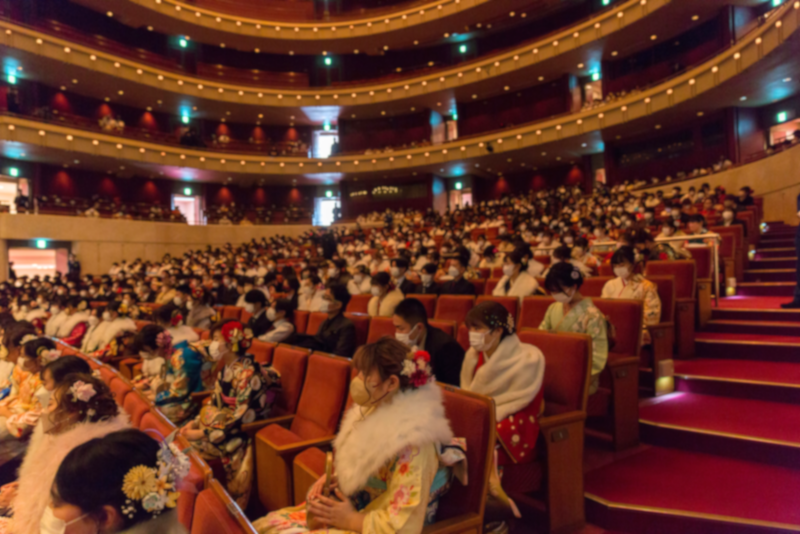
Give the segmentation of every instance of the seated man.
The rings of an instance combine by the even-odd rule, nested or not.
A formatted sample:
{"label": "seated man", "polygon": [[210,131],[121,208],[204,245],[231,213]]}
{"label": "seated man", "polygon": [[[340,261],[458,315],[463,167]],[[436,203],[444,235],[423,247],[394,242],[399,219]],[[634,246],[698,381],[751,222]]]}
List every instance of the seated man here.
{"label": "seated man", "polygon": [[409,263],[407,259],[403,258],[398,258],[391,261],[391,267],[390,271],[395,287],[401,291],[405,295],[413,292],[416,286],[416,284],[405,277],[409,267]]}
{"label": "seated man", "polygon": [[434,263],[428,263],[420,270],[420,275],[421,283],[416,285],[413,291],[414,294],[433,294],[438,295],[441,290],[441,285],[434,281],[434,277],[437,270],[437,265]]}
{"label": "seated man", "polygon": [[469,281],[464,278],[464,274],[468,267],[469,263],[469,256],[463,253],[451,259],[450,266],[447,274],[453,278],[442,285],[440,295],[470,295],[474,296],[476,293],[475,286]]}
{"label": "seated man", "polygon": [[392,317],[396,339],[404,343],[412,350],[424,350],[430,354],[433,373],[438,381],[456,386],[459,385],[461,367],[464,359],[465,351],[456,340],[441,330],[429,325],[425,307],[418,299],[408,298],[398,304]]}
{"label": "seated man", "polygon": [[272,326],[272,322],[268,319],[266,311],[267,305],[267,300],[264,292],[258,289],[252,289],[244,295],[245,304],[244,309],[252,315],[245,326],[245,333],[250,337],[259,337],[266,333]]}
{"label": "seated man", "polygon": [[321,311],[328,313],[328,318],[322,323],[314,336],[306,334],[297,334],[290,344],[349,358],[353,357],[356,347],[356,329],[352,321],[343,315],[351,296],[345,285],[335,284],[326,289],[323,296],[324,301]]}

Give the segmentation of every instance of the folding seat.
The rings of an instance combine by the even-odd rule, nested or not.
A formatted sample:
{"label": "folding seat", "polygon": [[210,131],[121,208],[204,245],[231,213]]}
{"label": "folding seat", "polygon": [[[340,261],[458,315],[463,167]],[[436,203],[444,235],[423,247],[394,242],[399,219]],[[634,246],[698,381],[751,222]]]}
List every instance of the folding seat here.
{"label": "folding seat", "polygon": [[695,355],[695,330],[696,280],[696,264],[694,260],[676,260],[674,261],[648,261],[645,271],[645,276],[673,276],[675,281],[675,326],[677,355],[681,358],[689,358]]}
{"label": "folding seat", "polygon": [[116,401],[119,406],[123,406],[126,397],[132,390],[131,385],[121,377],[117,376],[112,379],[108,384],[109,388],[114,396]]}
{"label": "folding seat", "polygon": [[241,314],[244,309],[236,306],[229,306],[225,305],[222,310],[221,317],[224,321],[224,319],[233,319],[240,320]]}
{"label": "folding seat", "polygon": [[721,237],[721,241],[719,245],[719,257],[720,265],[723,275],[723,279],[720,285],[724,288],[727,284],[727,281],[732,278],[738,280],[736,270],[735,246],[734,245],[735,239],[732,234],[718,231],[714,228],[710,228],[710,231],[718,233]]}
{"label": "folding seat", "polygon": [[489,301],[496,302],[502,304],[508,311],[511,315],[516,325],[516,322],[518,313],[519,301],[519,297],[500,297],[485,295],[477,296],[476,305],[482,303],[480,302]]}
{"label": "folding seat", "polygon": [[203,337],[204,333],[206,335],[206,339],[210,336],[210,332],[206,329],[194,327],[192,327],[192,330],[198,335],[200,339],[204,339]]}
{"label": "folding seat", "polygon": [[394,337],[395,333],[395,328],[391,317],[373,317],[370,322],[366,343],[373,343],[385,336]]}
{"label": "folding seat", "polygon": [[499,282],[501,278],[495,277],[494,277],[487,280],[485,285],[484,294],[486,295],[490,295],[492,294],[494,289],[497,285]]}
{"label": "folding seat", "polygon": [[592,277],[585,279],[580,289],[581,294],[587,297],[594,297],[599,298],[601,297],[603,288],[607,282],[615,278],[612,277],[599,276],[597,277]]}
{"label": "folding seat", "polygon": [[352,295],[350,300],[345,311],[352,313],[357,313],[368,314],[368,304],[373,295],[369,294],[361,294],[359,295]]}
{"label": "folding seat", "polygon": [[293,500],[292,475],[292,465],[294,457],[306,448],[328,444],[333,440],[347,395],[351,372],[350,360],[343,358],[314,353],[308,359],[308,367],[297,411],[293,418],[283,420],[280,425],[273,424],[259,430],[255,437],[255,451],[258,495],[266,510],[274,510],[291,505]]}
{"label": "folding seat", "polygon": [[150,410],[150,403],[137,391],[133,389],[130,394],[126,395],[122,406],[131,419],[131,423],[134,427],[138,427],[144,414]]}
{"label": "folding seat", "polygon": [[491,273],[491,278],[495,278],[499,279],[503,277],[504,275],[502,267],[493,267]]}
{"label": "folding seat", "polygon": [[295,332],[302,333],[306,332],[306,330],[309,318],[309,312],[307,311],[296,310],[294,313],[294,318]]}
{"label": "folding seat", "polygon": [[640,389],[650,394],[661,395],[674,391],[674,368],[673,355],[675,339],[674,329],[675,285],[674,276],[649,276],[647,280],[656,284],[661,304],[661,321],[656,325],[647,325],[651,338],[651,345],[642,348],[639,374],[640,378]]}
{"label": "folding seat", "polygon": [[311,312],[309,316],[306,327],[305,333],[311,335],[315,335],[319,329],[320,325],[328,318],[328,314],[324,312]]}
{"label": "folding seat", "polygon": [[546,513],[550,532],[568,532],[579,529],[585,523],[583,485],[583,449],[588,389],[591,371],[592,347],[590,336],[582,334],[556,333],[534,330],[525,330],[519,334],[520,340],[538,347],[545,356],[544,391],[544,414],[539,418],[540,434],[536,447],[536,462],[527,465],[509,466],[504,470],[503,486],[516,502]]}
{"label": "folding seat", "polygon": [[252,525],[239,507],[225,490],[219,481],[212,480],[209,487],[198,494],[194,508],[194,514],[191,524],[191,534],[257,534]]}
{"label": "folding seat", "polygon": [[189,457],[190,464],[190,468],[189,472],[182,482],[176,508],[179,522],[189,531],[191,530],[197,497],[199,493],[205,489],[213,477],[210,467],[205,462],[196,451],[192,450],[188,442],[181,435],[176,435],[175,440],[176,445]]}
{"label": "folding seat", "polygon": [[239,318],[238,318],[243,325],[246,325],[249,321],[252,316],[252,314],[243,309],[242,308]]}
{"label": "folding seat", "polygon": [[253,355],[256,362],[263,365],[269,365],[272,361],[273,353],[276,346],[274,343],[265,342],[258,339],[254,339],[248,352],[248,353]]}
{"label": "folding seat", "polygon": [[440,295],[437,300],[437,305],[434,318],[441,320],[452,320],[458,322],[462,322],[470,309],[474,306],[475,300],[475,296],[459,295]]}
{"label": "folding seat", "polygon": [[371,318],[369,315],[360,313],[344,313],[344,316],[353,322],[356,330],[356,346],[358,347],[364,345],[367,341]]}
{"label": "folding seat", "polygon": [[272,365],[281,376],[281,391],[272,410],[271,417],[294,415],[296,411],[306,371],[310,350],[283,344],[279,344],[274,350]]}
{"label": "folding seat", "polygon": [[154,437],[160,436],[160,440],[170,435],[176,428],[174,424],[167,419],[156,409],[151,406],[151,409],[142,415],[139,425],[139,429],[144,432],[148,432]]}
{"label": "folding seat", "polygon": [[104,366],[99,368],[100,375],[102,380],[108,385],[112,382],[110,381],[120,375],[110,367]]}
{"label": "folding seat", "polygon": [[612,277],[614,276],[613,272],[613,268],[610,262],[604,262],[600,264],[598,271],[599,276],[608,277]]}
{"label": "folding seat", "polygon": [[430,319],[428,322],[429,326],[440,329],[444,332],[449,336],[454,337],[456,333],[456,324],[454,321],[450,321],[438,320]]}
{"label": "folding seat", "polygon": [[469,281],[474,285],[475,289],[475,294],[478,295],[484,295],[486,280],[484,279],[474,279]]}
{"label": "folding seat", "polygon": [[474,269],[479,273],[481,279],[487,280],[491,277],[491,273],[492,269],[488,268],[478,268]]}
{"label": "folding seat", "polygon": [[702,329],[711,318],[712,313],[711,308],[711,298],[713,279],[713,249],[709,246],[692,246],[687,248],[691,254],[696,264],[697,280],[697,291],[696,295],[697,303],[697,319],[699,327]]}
{"label": "folding seat", "polygon": [[408,294],[405,298],[413,298],[418,300],[425,306],[428,318],[432,318],[434,316],[436,305],[437,299],[437,295],[427,294]]}
{"label": "folding seat", "polygon": [[555,301],[550,297],[531,296],[523,299],[517,327],[517,331],[521,331],[522,328],[529,328],[538,329],[546,314],[547,308]]}

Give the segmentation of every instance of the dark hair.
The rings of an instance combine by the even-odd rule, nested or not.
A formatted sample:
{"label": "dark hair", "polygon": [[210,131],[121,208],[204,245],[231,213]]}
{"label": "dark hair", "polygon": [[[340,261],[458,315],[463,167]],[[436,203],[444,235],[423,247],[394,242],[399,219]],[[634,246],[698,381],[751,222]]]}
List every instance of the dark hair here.
{"label": "dark hair", "polygon": [[191,296],[192,292],[190,285],[186,284],[181,284],[176,287],[175,290],[180,293]]}
{"label": "dark hair", "polygon": [[256,289],[252,289],[245,294],[244,299],[246,303],[266,305],[267,301],[265,294],[260,290]]}
{"label": "dark hair", "polygon": [[8,348],[17,347],[26,335],[37,335],[37,331],[33,324],[27,321],[18,321],[8,326],[5,330],[3,344]]}
{"label": "dark hair", "polygon": [[574,245],[576,247],[580,247],[584,249],[584,250],[588,250],[589,246],[589,244],[588,240],[584,237],[580,237],[576,239],[575,238]]}
{"label": "dark hair", "polygon": [[371,281],[371,285],[388,286],[391,282],[391,278],[389,274],[385,272],[378,272],[372,277]]}
{"label": "dark hair", "polygon": [[336,259],[338,260],[331,260],[331,262],[335,267],[341,271],[342,270],[346,268],[347,264],[345,260],[341,259]]}
{"label": "dark hair", "polygon": [[498,328],[502,328],[501,341],[506,337],[514,333],[514,321],[506,307],[499,303],[494,301],[484,301],[470,309],[465,318],[465,324],[467,328],[485,326],[493,330]]}
{"label": "dark hair", "polygon": [[408,347],[393,337],[385,336],[375,342],[361,346],[356,352],[353,358],[353,367],[366,375],[376,368],[382,381],[386,380],[393,375],[397,376],[400,382],[400,390],[407,389],[410,378],[402,374],[404,367],[404,362],[408,353]]}
{"label": "dark hair", "polygon": [[158,323],[166,324],[171,325],[172,321],[175,316],[180,314],[180,309],[172,303],[168,303],[156,309],[153,315],[154,320]]}
{"label": "dark hair", "polygon": [[692,214],[694,215],[689,215],[687,218],[687,222],[690,223],[694,222],[703,224],[705,223],[705,219],[702,215],[698,214]]}
{"label": "dark hair", "polygon": [[583,278],[578,268],[574,267],[571,263],[565,262],[561,262],[551,266],[545,279],[544,287],[550,293],[561,293],[564,289],[576,286],[579,290],[583,283]]}
{"label": "dark hair", "polygon": [[403,268],[408,269],[409,265],[409,263],[407,259],[403,258],[394,258],[396,259],[392,259],[390,263],[399,268]]}
{"label": "dark hair", "polygon": [[527,268],[528,260],[530,256],[530,251],[525,249],[525,247],[518,247],[504,257],[509,260],[516,265],[520,265],[523,269]]}
{"label": "dark hair", "polygon": [[128,429],[109,434],[101,438],[95,438],[73,449],[62,461],[55,478],[54,489],[61,501],[79,507],[84,513],[97,514],[104,505],[111,505],[118,511],[123,522],[122,529],[126,530],[137,524],[151,519],[152,515],[139,505],[134,506],[135,511],[132,518],[120,511],[127,499],[123,489],[123,482],[125,477],[132,468],[139,466],[156,467],[158,453],[160,448],[158,442],[140,430]]}
{"label": "dark hair", "polygon": [[41,371],[42,378],[45,371],[49,371],[51,376],[56,384],[64,380],[66,376],[74,373],[91,374],[92,372],[91,368],[85,360],[75,355],[65,355],[47,364]]}
{"label": "dark hair", "polygon": [[56,344],[49,338],[45,337],[39,337],[39,338],[29,341],[22,345],[24,355],[30,358],[38,360],[41,350],[53,350],[56,348]]}
{"label": "dark hair", "polygon": [[563,261],[568,261],[571,259],[572,249],[566,246],[561,246],[554,249],[553,254],[553,258]]}
{"label": "dark hair", "polygon": [[114,312],[119,314],[122,315],[119,309],[121,308],[122,302],[117,300],[113,300],[115,301],[111,301],[106,305],[105,310]]}
{"label": "dark hair", "polygon": [[[68,413],[78,413],[82,422],[96,422],[119,415],[119,409],[114,396],[107,384],[89,373],[71,373],[57,383],[56,390],[60,393],[59,408]],[[85,402],[77,399],[70,394],[69,390],[75,383],[80,381],[89,384],[94,388],[95,394],[92,398]]]}
{"label": "dark hair", "polygon": [[412,326],[418,323],[421,323],[427,327],[428,323],[427,315],[427,311],[425,307],[418,299],[412,298],[406,298],[396,305],[394,312],[394,315],[396,315]]}
{"label": "dark hair", "polygon": [[281,311],[285,312],[285,319],[290,322],[294,322],[294,307],[290,299],[277,299],[273,304],[274,309],[275,308],[276,312]]}
{"label": "dark hair", "polygon": [[428,274],[435,274],[437,270],[437,265],[434,263],[428,263],[423,266],[422,271],[423,271]]}
{"label": "dark hair", "polygon": [[144,349],[157,350],[158,348],[156,339],[158,335],[166,330],[163,326],[156,324],[146,324],[136,335],[133,345],[133,349],[137,353]]}
{"label": "dark hair", "polygon": [[345,284],[335,283],[327,286],[335,300],[342,303],[342,313],[345,310],[351,298],[351,296]]}
{"label": "dark hair", "polygon": [[618,265],[626,262],[631,264],[635,264],[635,256],[634,249],[629,246],[623,246],[615,251],[611,258],[611,265]]}

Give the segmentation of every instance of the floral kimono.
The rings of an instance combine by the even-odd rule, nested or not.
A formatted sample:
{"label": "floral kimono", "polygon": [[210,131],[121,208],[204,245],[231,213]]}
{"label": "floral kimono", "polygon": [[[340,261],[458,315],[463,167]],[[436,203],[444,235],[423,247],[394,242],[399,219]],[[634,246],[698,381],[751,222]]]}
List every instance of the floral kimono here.
{"label": "floral kimono", "polygon": [[[419,534],[426,524],[434,523],[438,499],[446,486],[442,485],[446,470],[441,467],[438,451],[441,444],[449,444],[453,439],[448,422],[442,409],[442,394],[439,386],[432,382],[420,388],[397,393],[390,404],[383,404],[362,416],[364,408],[354,405],[344,417],[339,434],[334,443],[334,469],[340,489],[351,501],[355,509],[364,515],[363,534]],[[260,534],[299,534],[309,532],[305,504],[272,512],[252,524]],[[347,531],[324,528],[315,532],[337,533],[342,534]]]}
{"label": "floral kimono", "polygon": [[591,394],[595,393],[599,386],[599,375],[606,365],[608,356],[608,345],[606,319],[602,312],[592,304],[591,299],[585,298],[570,309],[565,317],[563,310],[563,305],[556,301],[548,307],[545,317],[540,325],[539,329],[548,331],[587,334],[592,338],[592,380],[589,392]]}
{"label": "floral kimono", "polygon": [[166,362],[166,375],[162,386],[155,397],[155,403],[159,410],[176,425],[180,424],[195,412],[196,406],[192,401],[191,394],[205,390],[201,374],[203,367],[212,364],[206,361],[205,357],[185,340],[172,347],[173,354]]}
{"label": "floral kimono", "polygon": [[653,282],[646,280],[641,274],[634,274],[630,281],[626,281],[619,277],[609,281],[604,285],[601,296],[602,298],[613,299],[630,299],[643,301],[644,307],[643,336],[643,343],[648,345],[651,341],[647,326],[658,324],[661,319],[661,302],[658,293],[657,288]]}
{"label": "floral kimono", "polygon": [[253,458],[252,445],[247,434],[242,432],[242,425],[267,418],[280,384],[280,374],[270,366],[264,367],[254,361],[252,355],[244,355],[222,369],[221,374],[216,382],[210,404],[202,408],[197,420],[206,438],[191,443],[206,460],[221,460],[226,474],[228,491],[242,508],[246,508],[250,493],[253,469]]}
{"label": "floral kimono", "polygon": [[39,373],[29,373],[17,365],[14,369],[11,376],[11,393],[0,404],[10,410],[12,414],[8,417],[0,417],[0,425],[5,428],[0,428],[0,440],[8,435],[18,438],[22,438],[32,431],[38,421],[43,409],[40,398],[36,394],[44,387]]}

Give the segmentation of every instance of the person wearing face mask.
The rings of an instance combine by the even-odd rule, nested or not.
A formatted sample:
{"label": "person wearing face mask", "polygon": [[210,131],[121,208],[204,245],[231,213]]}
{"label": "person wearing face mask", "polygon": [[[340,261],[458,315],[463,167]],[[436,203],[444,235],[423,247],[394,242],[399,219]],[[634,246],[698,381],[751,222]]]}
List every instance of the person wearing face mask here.
{"label": "person wearing face mask", "polygon": [[351,278],[350,274],[347,270],[347,261],[340,259],[334,259],[328,263],[327,276],[326,284],[340,284],[347,285]]}
{"label": "person wearing face mask", "polygon": [[512,296],[521,299],[528,296],[532,296],[538,288],[538,284],[535,278],[528,273],[527,256],[524,248],[518,248],[506,255],[503,264],[503,276],[492,291],[492,295],[503,297]]}
{"label": "person wearing face mask", "polygon": [[[460,385],[462,389],[491,397],[495,401],[496,413],[496,436],[503,446],[498,449],[498,464],[512,470],[519,464],[527,464],[537,460],[534,451],[539,432],[538,418],[543,410],[543,381],[545,369],[544,355],[537,347],[521,342],[516,334],[513,318],[504,306],[495,302],[485,301],[472,308],[465,318],[465,323],[469,331],[470,348],[466,353],[460,373]],[[497,473],[493,470],[490,480],[490,495],[500,497],[504,496]],[[520,513],[509,499],[510,506],[518,518]],[[515,424],[515,420],[525,421]]]}
{"label": "person wearing face mask", "polygon": [[163,276],[161,280],[161,286],[159,291],[155,297],[154,301],[156,304],[163,305],[170,303],[172,303],[176,295],[176,291],[173,287],[171,279],[169,276]]}
{"label": "person wearing face mask", "polygon": [[[594,252],[601,253],[609,252],[614,249],[613,240],[608,234],[607,227],[603,224],[598,223],[593,229],[592,249]],[[608,243],[604,245],[601,243]]]}
{"label": "person wearing face mask", "polygon": [[444,283],[441,288],[440,295],[475,295],[476,291],[475,286],[464,277],[468,268],[469,260],[469,254],[465,251],[461,251],[461,253],[450,259],[450,265],[448,268],[447,274],[450,280]]}
{"label": "person wearing face mask", "polygon": [[224,305],[235,306],[240,296],[237,286],[237,278],[231,273],[229,274],[225,274],[222,278],[222,283],[218,290],[218,297],[215,301]]}
{"label": "person wearing face mask", "polygon": [[582,273],[588,271],[591,275],[596,274],[600,263],[597,257],[592,254],[589,249],[589,241],[584,237],[577,238],[572,249],[572,264],[581,269]]}
{"label": "person wearing face mask", "polygon": [[[422,532],[426,519],[426,513],[433,498],[434,481],[437,476],[448,477],[448,469],[440,464],[437,449],[452,442],[453,436],[443,408],[442,393],[430,371],[429,355],[424,352],[409,353],[407,347],[394,339],[385,337],[374,343],[361,347],[353,360],[354,368],[360,373],[351,382],[350,391],[354,404],[343,417],[339,432],[334,442],[333,474],[336,482],[331,498],[322,495],[326,477],[321,477],[309,490],[306,505],[281,509],[255,521],[253,525],[257,532],[275,534],[283,532],[302,533],[312,531],[307,521],[306,511],[331,532],[349,532],[415,534]],[[401,507],[396,504],[397,496],[403,496]]]}
{"label": "person wearing face mask", "polygon": [[390,274],[395,286],[403,295],[408,294],[413,292],[416,286],[414,282],[406,278],[409,265],[408,259],[403,258],[392,259],[391,263]]}
{"label": "person wearing face mask", "polygon": [[53,385],[47,406],[34,430],[22,463],[17,481],[7,484],[0,489],[0,506],[11,509],[12,518],[0,518],[0,531],[18,534],[39,534],[41,520],[50,500],[50,490],[61,462],[75,448],[89,441],[131,427],[128,415],[121,411],[107,385],[99,379],[93,377],[87,364],[81,360],[87,369],[80,374],[74,372],[67,375]]}
{"label": "person wearing face mask", "polygon": [[437,271],[437,263],[427,263],[420,272],[420,284],[417,284],[411,294],[433,294],[437,295],[440,294],[441,288],[440,284],[435,281],[435,275]]}
{"label": "person wearing face mask", "polygon": [[649,345],[652,341],[647,325],[657,325],[661,319],[661,302],[655,284],[645,279],[641,274],[635,273],[635,257],[634,250],[630,247],[622,247],[613,254],[611,262],[615,277],[604,285],[601,296],[605,299],[630,299],[644,301],[644,316],[642,338],[642,345]]}
{"label": "person wearing face mask", "polygon": [[86,299],[79,297],[72,297],[67,301],[66,308],[67,317],[61,324],[56,333],[56,337],[60,338],[63,342],[75,347],[80,347],[84,336],[88,330],[90,314],[88,313],[89,304]]}
{"label": "person wearing face mask", "polygon": [[353,322],[343,315],[351,297],[345,286],[339,285],[333,285],[324,290],[321,310],[329,315],[320,325],[314,336],[296,333],[293,337],[292,344],[314,350],[349,358],[353,356],[356,348],[356,330]]}
{"label": "person wearing face mask", "polygon": [[364,265],[359,265],[347,285],[349,291],[351,295],[369,294],[371,291],[371,277],[366,266]]}
{"label": "person wearing face mask", "polygon": [[747,235],[747,224],[743,221],[736,218],[736,212],[733,208],[725,207],[721,214],[721,224],[719,225],[726,227],[737,226],[737,225],[742,227],[743,235],[746,239]]}
{"label": "person wearing face mask", "polygon": [[[671,249],[674,257],[678,259],[691,259],[691,254],[685,247],[685,241],[663,241],[660,244]],[[685,234],[682,230],[678,229],[672,220],[667,220],[661,222],[661,232],[654,241],[659,242],[662,237],[675,237],[684,236]]]}
{"label": "person wearing face mask", "polygon": [[599,386],[599,375],[606,365],[608,357],[608,344],[606,318],[590,299],[582,297],[580,290],[583,280],[580,270],[568,263],[563,262],[552,266],[545,280],[545,288],[556,301],[549,306],[539,329],[554,332],[567,332],[587,334],[592,338],[592,377],[589,393],[594,394]]}
{"label": "person wearing face mask", "polygon": [[199,415],[181,428],[180,432],[206,460],[222,461],[227,477],[227,490],[242,509],[246,509],[252,482],[252,443],[247,433],[242,431],[243,425],[267,418],[276,396],[275,389],[280,386],[280,376],[271,366],[262,366],[246,353],[251,343],[245,336],[243,325],[237,320],[229,319],[215,325],[212,330],[212,340],[208,347],[208,355],[215,362],[223,361],[224,365],[214,385],[210,403],[203,407]]}
{"label": "person wearing face mask", "polygon": [[192,328],[210,329],[211,325],[216,321],[217,312],[212,306],[213,302],[211,293],[202,287],[199,285],[192,289],[187,286],[181,286],[189,289],[190,293],[183,295],[184,302],[187,312],[185,325]]}
{"label": "person wearing face mask", "polygon": [[555,265],[562,263],[568,264],[578,269],[582,277],[590,277],[592,274],[591,269],[581,263],[574,260],[572,256],[572,249],[563,245],[553,250],[551,264],[543,273],[546,278]]}
{"label": "person wearing face mask", "polygon": [[[160,443],[147,434],[137,429],[125,429],[88,441],[69,452],[58,468],[53,485],[49,490],[50,498],[40,522],[41,533],[76,534],[98,533],[107,534],[180,534],[187,531],[179,522],[177,508],[178,489],[190,468],[189,459],[171,442]],[[152,493],[143,493],[139,487],[151,476],[163,481]],[[87,476],[87,466],[102,473],[102,477]]]}
{"label": "person wearing face mask", "polygon": [[257,338],[262,341],[273,343],[281,343],[293,335],[295,330],[294,323],[294,309],[290,300],[286,299],[277,299],[266,311],[267,318],[271,321],[271,328],[265,333]]}
{"label": "person wearing face mask", "polygon": [[430,364],[437,381],[451,385],[458,386],[461,366],[464,358],[464,350],[458,342],[443,331],[428,324],[426,308],[419,300],[412,298],[407,298],[398,304],[391,319],[395,328],[395,338],[406,345],[411,350],[425,350],[430,356]]}
{"label": "person wearing face mask", "polygon": [[322,306],[324,302],[324,298],[325,290],[319,277],[312,275],[301,282],[300,291],[298,299],[298,309],[304,311],[315,312],[322,311]]}
{"label": "person wearing face mask", "polygon": [[395,307],[404,299],[404,295],[399,289],[395,288],[390,277],[387,273],[378,273],[372,278],[371,285],[372,298],[368,301],[368,314],[372,317],[390,317],[394,312]]}
{"label": "person wearing face mask", "polygon": [[101,315],[102,320],[94,326],[91,326],[84,339],[80,350],[85,353],[90,353],[107,346],[112,340],[125,331],[136,331],[136,325],[133,320],[125,316],[121,311],[122,305],[121,301],[112,301],[106,306]]}
{"label": "person wearing face mask", "polygon": [[267,307],[267,299],[262,291],[255,289],[251,289],[245,296],[245,303],[244,310],[251,314],[245,326],[245,332],[248,337],[259,337],[268,331],[272,326],[272,322],[268,319],[266,311]]}
{"label": "person wearing face mask", "polygon": [[156,309],[153,313],[153,321],[167,330],[171,336],[173,345],[176,345],[184,341],[191,343],[196,343],[199,339],[199,334],[192,328],[183,324],[183,316],[180,309],[176,307],[172,302]]}
{"label": "person wearing face mask", "polygon": [[498,254],[498,250],[492,245],[488,245],[482,251],[482,257],[478,265],[479,268],[492,269],[501,266],[503,263],[503,258]]}

